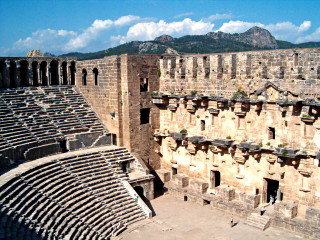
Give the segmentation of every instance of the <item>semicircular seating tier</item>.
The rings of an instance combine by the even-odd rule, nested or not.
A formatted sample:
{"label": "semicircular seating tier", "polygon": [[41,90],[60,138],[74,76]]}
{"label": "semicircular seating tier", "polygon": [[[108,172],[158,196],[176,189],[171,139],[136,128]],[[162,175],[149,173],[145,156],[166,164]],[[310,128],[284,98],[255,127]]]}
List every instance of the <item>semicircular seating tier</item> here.
{"label": "semicircular seating tier", "polygon": [[[51,154],[58,152],[64,152],[60,145],[63,141],[68,142],[65,147],[68,150],[73,150],[85,147],[89,147],[108,144],[106,138],[108,131],[101,122],[80,92],[74,86],[49,86],[45,87],[35,87],[8,89],[0,89],[0,167],[4,168],[8,166],[10,162],[22,159],[35,159],[43,156],[38,152],[48,152]],[[32,150],[40,147],[42,145],[42,151]]]}
{"label": "semicircular seating tier", "polygon": [[108,239],[112,236],[116,236],[134,222],[144,219],[147,216],[122,182],[129,178],[120,170],[120,162],[125,161],[135,161],[134,157],[124,148],[113,146],[94,148],[65,153],[47,157],[24,163],[0,176],[0,239]]}

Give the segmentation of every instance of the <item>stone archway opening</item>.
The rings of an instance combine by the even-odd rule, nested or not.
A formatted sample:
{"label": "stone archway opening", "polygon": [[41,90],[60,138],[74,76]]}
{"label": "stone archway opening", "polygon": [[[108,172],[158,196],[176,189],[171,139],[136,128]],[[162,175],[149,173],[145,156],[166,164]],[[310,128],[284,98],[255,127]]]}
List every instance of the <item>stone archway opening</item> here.
{"label": "stone archway opening", "polygon": [[84,69],[82,71],[82,85],[85,85],[83,86],[87,85],[87,71],[88,70]]}
{"label": "stone archway opening", "polygon": [[27,61],[24,60],[20,62],[20,72],[21,86],[23,87],[25,87],[29,86],[29,74],[28,65],[29,65]]}
{"label": "stone archway opening", "polygon": [[37,86],[39,85],[38,70],[38,62],[34,61],[33,63],[32,61],[32,69],[33,83],[32,82],[33,86]]}
{"label": "stone archway opening", "polygon": [[68,81],[67,68],[67,64],[68,63],[64,62],[62,64],[62,84],[64,85],[68,85]]}
{"label": "stone archway opening", "polygon": [[42,84],[42,86],[48,86],[47,68],[47,62],[43,61],[42,63],[41,61],[40,68],[40,77]]}
{"label": "stone archway opening", "polygon": [[134,189],[138,195],[143,201],[145,197],[144,195],[144,191],[143,187],[139,186],[135,186]]}
{"label": "stone archway opening", "polygon": [[71,85],[75,85],[75,73],[76,69],[75,67],[75,63],[76,62],[72,61],[69,67],[70,77],[70,83]]}
{"label": "stone archway opening", "polygon": [[50,73],[49,77],[50,81],[50,85],[59,85],[59,81],[58,66],[58,62],[56,60],[52,60],[50,63],[50,69],[49,73]]}
{"label": "stone archway opening", "polygon": [[264,179],[264,193],[263,200],[267,203],[273,204],[271,203],[272,199],[274,203],[275,200],[279,200],[281,199],[277,199],[277,195],[279,187],[279,181],[273,179],[265,178]]}
{"label": "stone archway opening", "polygon": [[11,60],[9,70],[10,84],[10,88],[14,88],[17,87],[17,66],[15,62]]}

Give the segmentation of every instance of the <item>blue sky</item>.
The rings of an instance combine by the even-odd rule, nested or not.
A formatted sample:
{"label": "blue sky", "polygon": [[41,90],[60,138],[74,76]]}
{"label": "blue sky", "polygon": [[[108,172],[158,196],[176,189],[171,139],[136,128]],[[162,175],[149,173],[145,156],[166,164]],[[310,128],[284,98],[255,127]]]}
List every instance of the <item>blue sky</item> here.
{"label": "blue sky", "polygon": [[39,49],[43,52],[50,52],[54,54],[60,54],[74,51],[87,52],[102,50],[127,42],[135,40],[151,40],[163,34],[167,34],[176,37],[187,35],[203,34],[214,31],[220,31],[232,33],[241,33],[253,26],[258,26],[268,29],[277,39],[290,41],[296,43],[311,41],[320,41],[320,0],[202,0],[78,0],[0,0],[0,56],[24,56],[31,49]]}

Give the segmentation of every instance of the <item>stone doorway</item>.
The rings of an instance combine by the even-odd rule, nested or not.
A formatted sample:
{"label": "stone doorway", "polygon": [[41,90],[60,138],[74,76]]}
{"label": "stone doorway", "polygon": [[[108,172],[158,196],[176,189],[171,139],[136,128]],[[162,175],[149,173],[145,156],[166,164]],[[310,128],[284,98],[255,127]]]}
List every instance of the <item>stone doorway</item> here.
{"label": "stone doorway", "polygon": [[211,170],[210,173],[210,180],[211,188],[217,187],[220,186],[221,175],[219,171],[215,171]]}
{"label": "stone doorway", "polygon": [[145,196],[144,195],[144,191],[143,187],[139,186],[135,186],[134,189],[140,198],[144,200]]}
{"label": "stone doorway", "polygon": [[264,186],[263,197],[263,201],[266,203],[270,203],[270,199],[271,195],[276,201],[277,194],[279,187],[279,181],[273,179],[265,178],[264,179]]}

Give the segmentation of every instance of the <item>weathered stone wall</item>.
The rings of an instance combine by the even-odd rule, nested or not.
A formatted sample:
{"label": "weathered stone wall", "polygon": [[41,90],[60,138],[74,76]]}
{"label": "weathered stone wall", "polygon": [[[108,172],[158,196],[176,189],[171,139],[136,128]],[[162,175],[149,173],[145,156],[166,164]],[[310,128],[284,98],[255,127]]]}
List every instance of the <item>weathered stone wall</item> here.
{"label": "weathered stone wall", "polygon": [[[111,132],[116,134],[118,145],[127,147],[132,152],[137,152],[145,162],[155,168],[159,167],[159,157],[152,151],[153,147],[153,141],[152,134],[155,128],[159,128],[159,109],[152,104],[150,92],[159,91],[159,78],[158,73],[159,69],[158,62],[158,57],[154,55],[123,55],[119,56],[105,57],[104,59],[83,61],[77,63],[77,85],[81,91],[86,97],[100,118],[105,124]],[[140,119],[140,109],[145,109],[150,107],[150,115],[147,123],[141,124]],[[146,91],[140,92],[140,86],[144,81],[148,81]],[[98,69],[98,84],[95,85],[93,69]],[[87,72],[85,86],[83,72]]]}
{"label": "weathered stone wall", "polygon": [[[120,100],[121,96],[121,87],[119,83],[121,71],[120,66],[120,59],[116,56],[106,58],[97,60],[92,60],[77,62],[76,84],[81,93],[86,97],[90,104],[104,124],[106,125],[110,132],[116,134],[119,145],[122,146],[123,143],[121,127],[121,116],[119,113],[121,104]],[[98,69],[97,86],[95,82],[95,76],[93,72],[94,68]],[[86,85],[83,84],[84,77],[83,75],[84,69],[87,73],[86,78]]]}
{"label": "weathered stone wall", "polygon": [[[320,178],[318,149],[319,145],[320,130],[319,121],[319,107],[311,106],[300,106],[300,112],[297,105],[286,106],[286,110],[275,102],[269,101],[263,103],[260,110],[256,110],[256,104],[240,103],[235,100],[221,107],[217,101],[211,100],[207,101],[203,100],[197,101],[193,100],[193,108],[188,108],[188,104],[183,97],[179,99],[175,109],[170,104],[171,99],[169,95],[169,105],[160,104],[160,129],[154,134],[160,147],[157,151],[161,157],[161,168],[171,171],[174,167],[179,174],[183,174],[189,177],[202,179],[209,184],[210,189],[214,192],[215,186],[210,182],[212,171],[218,171],[221,175],[221,184],[232,186],[239,192],[252,192],[252,188],[257,188],[257,192],[261,194],[261,202],[266,202],[267,198],[266,187],[266,179],[279,180],[279,188],[283,194],[282,198],[294,200],[299,203],[299,213],[304,214],[307,207],[313,206],[320,207],[320,189],[317,183]],[[316,113],[308,118],[303,118],[304,112],[309,114]],[[274,128],[274,136],[270,136],[270,128]],[[188,131],[186,135],[179,134],[182,130]],[[217,144],[219,139],[226,145]],[[237,108],[238,104],[242,105],[242,110]],[[295,153],[291,156],[291,149]],[[214,108],[215,112],[211,112]]]}
{"label": "weathered stone wall", "polygon": [[310,49],[298,49],[276,50],[246,52],[234,53],[208,54],[169,56],[162,56],[160,60],[161,80],[161,91],[169,93],[183,93],[190,94],[191,91],[195,91],[218,95],[231,96],[234,91],[241,89],[249,92],[259,88],[269,80],[273,81],[283,88],[290,89],[290,91],[298,93],[303,97],[314,96],[319,96],[319,91],[313,87],[320,84],[320,48],[312,48]]}

